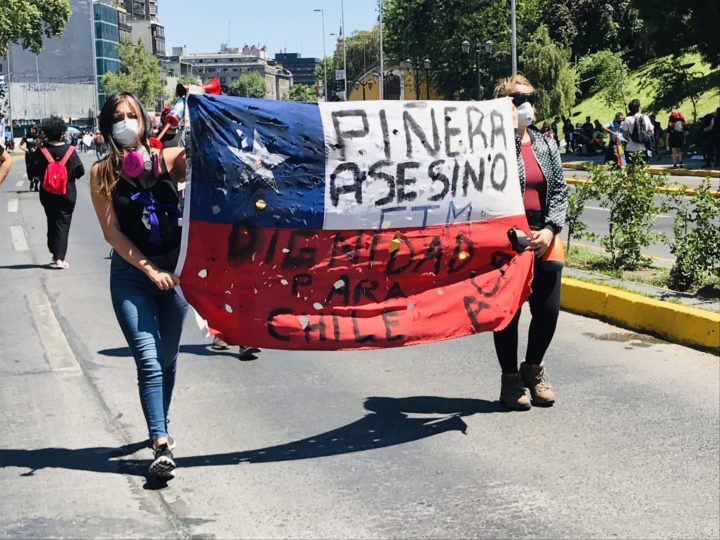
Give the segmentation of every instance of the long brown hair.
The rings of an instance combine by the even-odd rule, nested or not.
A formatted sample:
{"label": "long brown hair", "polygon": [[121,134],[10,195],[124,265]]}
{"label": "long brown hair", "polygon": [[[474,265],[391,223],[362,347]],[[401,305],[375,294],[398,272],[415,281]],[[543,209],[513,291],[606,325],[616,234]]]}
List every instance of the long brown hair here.
{"label": "long brown hair", "polygon": [[151,126],[150,118],[145,108],[134,94],[127,92],[118,92],[109,96],[102,108],[98,118],[100,131],[109,148],[108,154],[95,164],[95,173],[96,183],[91,187],[99,193],[110,198],[119,178],[123,157],[122,147],[116,144],[112,136],[112,128],[114,121],[115,110],[120,103],[126,101],[138,111],[142,126],[138,134],[138,141],[150,151],[148,144]]}

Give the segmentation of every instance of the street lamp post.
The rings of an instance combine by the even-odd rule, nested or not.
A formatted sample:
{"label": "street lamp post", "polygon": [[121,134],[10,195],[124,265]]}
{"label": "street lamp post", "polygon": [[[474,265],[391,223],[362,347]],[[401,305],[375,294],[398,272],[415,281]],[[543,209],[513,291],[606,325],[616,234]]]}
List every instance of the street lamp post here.
{"label": "street lamp post", "polygon": [[405,61],[406,68],[410,70],[414,70],[414,76],[415,98],[417,100],[421,99],[420,98],[419,75],[420,65],[418,61],[412,62],[414,61],[408,58]]}
{"label": "street lamp post", "polygon": [[430,87],[429,74],[429,70],[431,66],[431,61],[427,58],[426,58],[423,63],[425,70],[426,79],[425,77],[426,87],[426,100],[430,100]]}
{"label": "street lamp post", "polygon": [[324,77],[324,99],[327,103],[327,63],[326,59],[325,36],[324,13],[324,9],[314,9],[314,12],[320,12],[322,21],[323,49],[323,55]]}
{"label": "street lamp post", "polygon": [[366,87],[371,90],[372,88],[373,83],[371,80],[363,79],[355,82],[355,87],[356,91],[361,85],[362,87],[362,97],[363,101],[366,100]]}
{"label": "street lamp post", "polygon": [[[490,54],[492,52],[493,42],[491,39],[487,39],[483,44],[478,40],[475,44],[475,70],[477,89],[477,99],[482,101],[483,88],[481,82],[480,63],[481,47],[483,47],[486,53]],[[462,42],[461,47],[463,53],[468,54],[471,48],[471,43],[467,39]]]}

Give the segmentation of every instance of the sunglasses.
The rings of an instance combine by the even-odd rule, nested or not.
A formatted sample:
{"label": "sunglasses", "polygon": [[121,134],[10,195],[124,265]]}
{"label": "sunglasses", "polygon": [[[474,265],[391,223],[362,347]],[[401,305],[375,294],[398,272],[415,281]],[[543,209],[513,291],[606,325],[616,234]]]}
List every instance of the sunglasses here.
{"label": "sunglasses", "polygon": [[537,97],[536,93],[512,93],[508,96],[512,98],[513,103],[516,107],[520,107],[523,103],[528,102],[532,105],[535,105]]}

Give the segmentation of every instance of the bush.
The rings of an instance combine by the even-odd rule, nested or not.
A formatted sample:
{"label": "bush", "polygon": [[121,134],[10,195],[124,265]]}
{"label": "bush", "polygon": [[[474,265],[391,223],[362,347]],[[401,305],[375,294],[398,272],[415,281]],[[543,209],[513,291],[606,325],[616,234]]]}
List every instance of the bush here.
{"label": "bush", "polygon": [[720,199],[713,197],[710,192],[710,179],[705,178],[693,196],[687,196],[687,189],[683,186],[670,197],[670,207],[677,211],[673,227],[674,236],[673,241],[669,243],[671,251],[677,258],[670,272],[668,286],[676,290],[684,291],[696,286],[708,284],[712,278],[720,278]]}
{"label": "bush", "polygon": [[634,270],[640,267],[649,265],[650,261],[641,255],[641,249],[649,246],[654,242],[664,240],[664,235],[653,231],[653,224],[659,213],[665,209],[663,204],[658,205],[654,199],[658,187],[664,183],[665,176],[650,174],[647,165],[636,165],[620,169],[603,166],[590,167],[590,178],[592,185],[588,195],[598,200],[601,206],[610,210],[608,235],[601,237],[600,241],[610,257],[613,269]]}

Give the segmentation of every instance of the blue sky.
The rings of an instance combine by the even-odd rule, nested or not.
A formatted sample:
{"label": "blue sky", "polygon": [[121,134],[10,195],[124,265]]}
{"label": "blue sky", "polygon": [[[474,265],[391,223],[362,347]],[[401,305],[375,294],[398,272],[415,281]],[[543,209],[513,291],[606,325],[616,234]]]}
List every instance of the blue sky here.
{"label": "blue sky", "polygon": [[[289,52],[299,52],[305,57],[322,57],[323,46],[321,14],[313,12],[315,8],[324,10],[326,41],[326,51],[329,56],[334,49],[336,39],[328,34],[339,32],[341,17],[341,0],[212,0],[161,0],[158,4],[158,19],[165,28],[166,52],[171,55],[172,47],[186,45],[189,52],[218,52],[221,42],[227,42],[230,34],[231,45],[241,47],[245,44],[257,44],[266,45],[271,56],[285,49]],[[349,36],[353,31],[370,29],[377,20],[377,0],[344,0],[345,24]]]}

